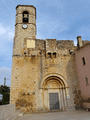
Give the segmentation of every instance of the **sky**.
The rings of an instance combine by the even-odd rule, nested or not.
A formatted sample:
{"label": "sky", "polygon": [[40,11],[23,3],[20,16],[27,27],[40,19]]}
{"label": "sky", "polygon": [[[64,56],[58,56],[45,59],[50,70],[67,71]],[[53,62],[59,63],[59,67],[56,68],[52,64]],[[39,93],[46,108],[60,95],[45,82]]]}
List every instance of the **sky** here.
{"label": "sky", "polygon": [[13,42],[15,27],[15,21],[16,9],[15,9],[18,4],[25,5],[33,5],[36,7],[37,13],[37,38],[44,39],[50,38],[54,38],[58,40],[74,40],[75,45],[76,43],[76,37],[80,35],[80,37],[81,35],[83,40],[90,40],[90,0],[0,0],[0,85],[4,83],[4,77],[6,77],[7,81],[6,83],[9,87],[11,83],[11,74],[12,60]]}

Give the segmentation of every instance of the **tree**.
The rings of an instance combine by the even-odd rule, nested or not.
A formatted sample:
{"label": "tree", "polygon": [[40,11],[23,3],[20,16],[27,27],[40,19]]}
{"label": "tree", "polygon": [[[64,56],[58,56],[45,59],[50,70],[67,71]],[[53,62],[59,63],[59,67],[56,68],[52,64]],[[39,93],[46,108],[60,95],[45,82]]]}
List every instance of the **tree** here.
{"label": "tree", "polygon": [[2,104],[9,104],[10,96],[10,87],[9,87],[5,85],[6,86],[1,85],[0,88],[0,94],[2,94],[3,95]]}

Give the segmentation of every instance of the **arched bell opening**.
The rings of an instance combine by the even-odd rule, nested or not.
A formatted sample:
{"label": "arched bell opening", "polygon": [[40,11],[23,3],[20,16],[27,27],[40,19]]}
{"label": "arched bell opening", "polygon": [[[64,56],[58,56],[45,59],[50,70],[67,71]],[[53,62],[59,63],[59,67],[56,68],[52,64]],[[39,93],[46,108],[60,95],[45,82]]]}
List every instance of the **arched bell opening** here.
{"label": "arched bell opening", "polygon": [[58,110],[65,110],[66,109],[68,105],[67,104],[67,88],[63,80],[62,81],[59,77],[55,76],[50,76],[52,77],[47,77],[49,78],[45,79],[42,86],[43,92],[42,97],[43,95],[43,104],[44,108],[50,110],[50,111],[55,110],[55,111]]}
{"label": "arched bell opening", "polygon": [[24,11],[22,15],[23,19],[22,18],[23,23],[28,23],[29,21],[29,15],[28,11]]}

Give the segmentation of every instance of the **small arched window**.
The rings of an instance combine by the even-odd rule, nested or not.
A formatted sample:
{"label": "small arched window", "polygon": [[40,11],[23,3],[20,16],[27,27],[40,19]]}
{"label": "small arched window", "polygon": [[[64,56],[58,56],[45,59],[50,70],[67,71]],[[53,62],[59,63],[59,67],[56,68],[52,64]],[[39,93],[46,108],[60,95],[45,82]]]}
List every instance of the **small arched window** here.
{"label": "small arched window", "polygon": [[29,21],[29,13],[26,11],[24,11],[23,14],[23,23],[28,23]]}

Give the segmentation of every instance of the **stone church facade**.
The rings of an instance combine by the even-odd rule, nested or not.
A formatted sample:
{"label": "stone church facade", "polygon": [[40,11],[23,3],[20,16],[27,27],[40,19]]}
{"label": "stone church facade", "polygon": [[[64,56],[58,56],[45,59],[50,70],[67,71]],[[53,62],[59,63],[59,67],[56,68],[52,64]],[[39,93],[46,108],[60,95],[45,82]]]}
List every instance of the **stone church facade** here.
{"label": "stone church facade", "polygon": [[20,97],[20,95],[21,95],[28,100],[26,101],[31,101],[32,103],[33,110],[38,111],[42,111],[61,110],[71,110],[75,108],[74,99],[74,90],[78,87],[77,76],[75,66],[75,56],[74,52],[77,48],[74,44],[72,40],[64,40],[48,39],[44,40],[36,38],[36,9],[34,6],[30,5],[18,5],[16,8],[16,16],[15,33],[13,49],[13,59],[12,68],[11,89],[11,95],[10,100],[11,104],[15,104]]}

